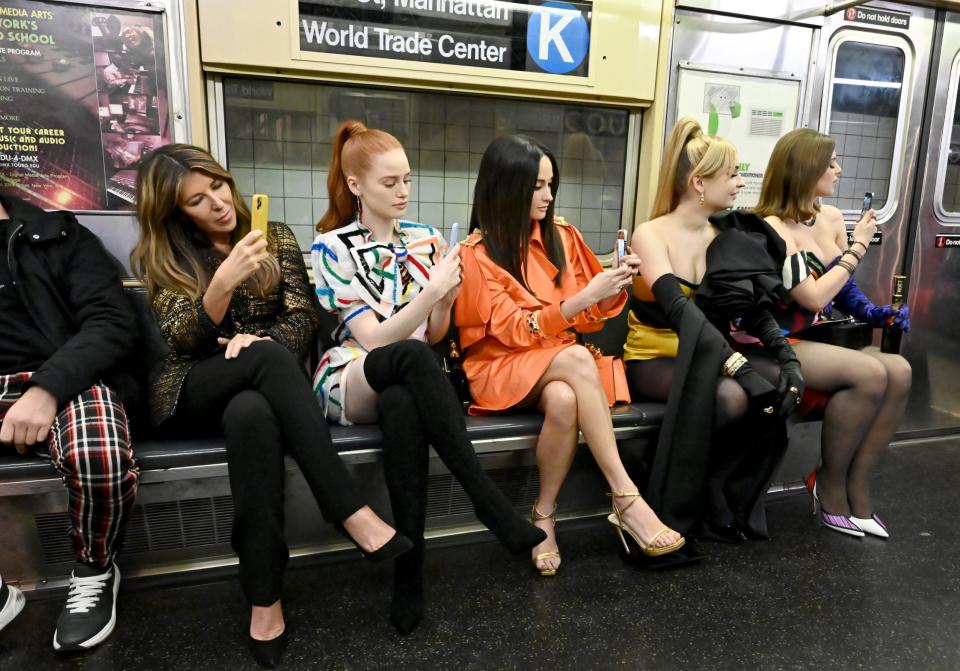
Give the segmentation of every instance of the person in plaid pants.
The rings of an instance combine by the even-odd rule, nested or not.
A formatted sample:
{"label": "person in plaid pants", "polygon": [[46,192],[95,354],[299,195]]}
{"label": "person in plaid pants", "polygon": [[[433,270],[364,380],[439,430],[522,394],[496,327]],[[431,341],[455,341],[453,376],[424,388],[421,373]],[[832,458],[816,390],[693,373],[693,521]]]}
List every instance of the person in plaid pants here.
{"label": "person in plaid pants", "polygon": [[[139,475],[131,449],[127,416],[117,389],[128,389],[120,362],[133,348],[134,321],[124,299],[116,264],[97,239],[68,212],[46,212],[22,200],[0,193],[0,330],[4,335],[0,342],[0,450],[14,449],[21,455],[35,455],[47,460],[59,473],[68,491],[68,510],[77,561],[71,575],[67,602],[57,622],[52,645],[61,652],[92,648],[107,638],[114,629],[120,574],[114,561],[136,494]],[[0,579],[0,629],[10,622],[23,607],[23,594]]]}

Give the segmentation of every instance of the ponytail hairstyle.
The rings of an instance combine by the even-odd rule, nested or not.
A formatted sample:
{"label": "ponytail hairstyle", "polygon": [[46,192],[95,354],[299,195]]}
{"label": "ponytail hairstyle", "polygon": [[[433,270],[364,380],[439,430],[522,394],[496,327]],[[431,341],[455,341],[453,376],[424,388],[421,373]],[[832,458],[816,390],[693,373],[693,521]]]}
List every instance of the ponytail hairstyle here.
{"label": "ponytail hairstyle", "polygon": [[705,134],[697,120],[691,117],[684,117],[679,120],[672,130],[665,146],[657,190],[650,218],[660,217],[674,210],[690,187],[690,179],[695,176],[711,177],[735,164],[737,157],[735,146],[727,140]]}
{"label": "ponytail hairstyle", "polygon": [[[170,144],[159,147],[143,159],[139,167],[136,182],[137,213],[140,226],[140,237],[131,254],[131,267],[137,278],[146,284],[151,301],[159,289],[167,289],[190,296],[194,300],[200,297],[210,283],[211,274],[206,267],[205,256],[212,251],[211,243],[187,215],[179,209],[179,198],[183,180],[192,172],[199,172],[229,185],[237,222],[229,240],[234,245],[252,229],[250,211],[237,189],[232,175],[205,150],[189,144]],[[279,285],[281,273],[276,255],[272,252],[258,270],[246,283],[259,296],[266,296]]]}
{"label": "ponytail hairstyle", "polygon": [[369,129],[362,123],[356,120],[348,120],[341,123],[334,137],[331,162],[327,182],[329,205],[328,210],[316,225],[317,232],[327,232],[346,225],[355,220],[359,214],[358,199],[350,190],[347,181],[347,176],[359,177],[366,173],[370,168],[373,157],[395,149],[403,149],[402,144],[392,135],[379,129]]}
{"label": "ponytail hairstyle", "polygon": [[816,184],[830,165],[836,142],[830,137],[808,128],[798,128],[787,133],[778,140],[771,154],[763,181],[759,201],[754,210],[761,217],[774,216],[799,222],[809,220],[821,210],[816,196]]}
{"label": "ponytail hairstyle", "polygon": [[552,264],[560,270],[555,281],[556,286],[560,286],[565,262],[565,254],[560,235],[554,223],[554,205],[559,185],[559,172],[556,159],[550,150],[534,139],[517,135],[496,138],[488,147],[482,157],[476,182],[471,216],[470,229],[480,229],[487,252],[492,260],[511,274],[523,286],[529,290],[525,280],[526,260],[532,230],[530,212],[542,157],[547,156],[552,166],[553,178],[549,186],[554,197],[540,225],[543,243]]}

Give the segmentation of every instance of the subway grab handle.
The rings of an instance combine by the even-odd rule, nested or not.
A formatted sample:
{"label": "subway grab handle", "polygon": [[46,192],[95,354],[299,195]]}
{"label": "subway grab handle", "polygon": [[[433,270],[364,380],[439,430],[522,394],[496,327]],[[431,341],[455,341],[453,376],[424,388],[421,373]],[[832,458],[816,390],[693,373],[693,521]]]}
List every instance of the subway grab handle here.
{"label": "subway grab handle", "polygon": [[816,8],[801,12],[791,18],[794,20],[808,19],[819,16],[829,16],[836,13],[857,5],[864,4],[865,0],[846,0],[841,2],[835,2],[827,3],[821,8]]}

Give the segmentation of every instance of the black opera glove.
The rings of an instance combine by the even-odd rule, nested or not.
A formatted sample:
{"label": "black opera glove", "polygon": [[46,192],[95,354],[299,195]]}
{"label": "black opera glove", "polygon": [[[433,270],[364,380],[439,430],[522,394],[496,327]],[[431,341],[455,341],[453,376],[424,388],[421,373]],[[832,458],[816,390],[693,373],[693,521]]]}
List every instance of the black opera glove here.
{"label": "black opera glove", "polygon": [[[749,396],[751,406],[760,406],[766,414],[773,414],[776,397],[776,388],[752,368],[746,358],[734,351],[725,338],[716,328],[711,327],[708,329],[718,341],[724,352],[725,362],[722,373],[735,379]],[[706,320],[696,305],[684,294],[676,277],[670,273],[660,277],[651,287],[652,293],[665,314],[674,331],[679,333],[685,309],[695,310],[700,314],[700,318]]]}
{"label": "black opera glove", "polygon": [[775,357],[779,364],[780,372],[777,388],[779,403],[779,414],[785,417],[800,403],[805,386],[800,363],[793,349],[787,340],[776,321],[768,311],[763,310],[752,313],[744,318],[741,323],[747,333],[759,339],[767,350]]}

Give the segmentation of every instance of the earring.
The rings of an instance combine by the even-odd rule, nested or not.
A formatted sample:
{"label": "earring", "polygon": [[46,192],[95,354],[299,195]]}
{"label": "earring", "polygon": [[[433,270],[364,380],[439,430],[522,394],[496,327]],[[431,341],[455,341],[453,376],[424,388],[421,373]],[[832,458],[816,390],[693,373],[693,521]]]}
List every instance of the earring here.
{"label": "earring", "polygon": [[702,193],[700,193],[699,198],[699,204],[702,205],[703,205],[705,201],[704,198],[704,194]]}
{"label": "earring", "polygon": [[356,210],[358,214],[358,216],[362,209],[360,198],[358,194],[356,197]]}

